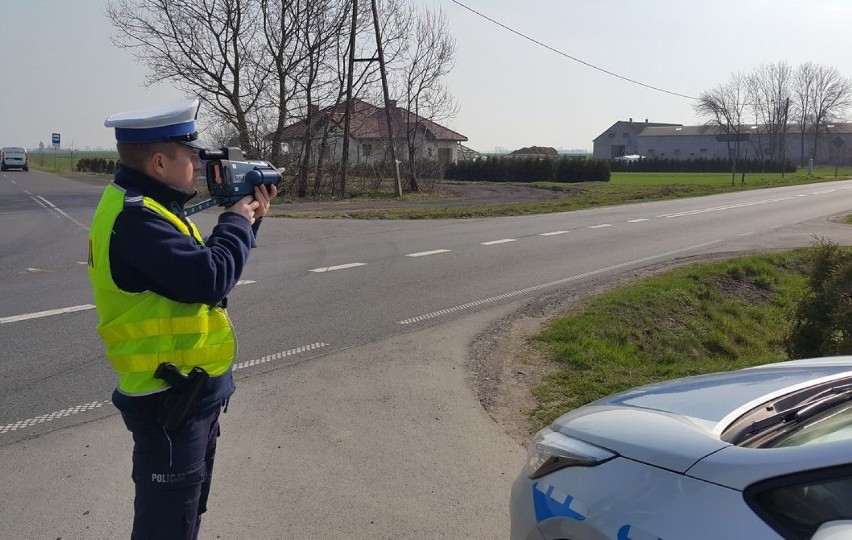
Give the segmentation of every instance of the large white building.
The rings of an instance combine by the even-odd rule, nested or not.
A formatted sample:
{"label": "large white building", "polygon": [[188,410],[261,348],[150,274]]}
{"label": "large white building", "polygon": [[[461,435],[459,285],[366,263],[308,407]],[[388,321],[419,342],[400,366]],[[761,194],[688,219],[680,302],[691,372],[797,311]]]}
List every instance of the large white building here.
{"label": "large white building", "polygon": [[638,135],[648,127],[671,126],[680,126],[680,124],[650,123],[647,119],[643,122],[634,122],[632,118],[627,121],[618,121],[596,138],[593,142],[593,158],[607,160],[626,155],[639,154],[639,144]]}
{"label": "large white building", "polygon": [[[676,124],[641,123],[619,121],[594,140],[593,157],[600,159],[610,159],[624,155],[638,154],[644,156],[679,160],[725,158],[736,152],[738,143],[740,159],[768,159],[770,154],[770,139],[764,126],[752,125],[742,126],[739,136],[735,137],[726,134],[717,127],[709,126],[687,126]],[[852,123],[831,123],[824,127],[816,140],[812,129],[802,136],[798,131],[798,126],[790,125],[784,140],[784,154],[787,160],[795,164],[805,163],[812,155],[816,165],[852,165]]]}

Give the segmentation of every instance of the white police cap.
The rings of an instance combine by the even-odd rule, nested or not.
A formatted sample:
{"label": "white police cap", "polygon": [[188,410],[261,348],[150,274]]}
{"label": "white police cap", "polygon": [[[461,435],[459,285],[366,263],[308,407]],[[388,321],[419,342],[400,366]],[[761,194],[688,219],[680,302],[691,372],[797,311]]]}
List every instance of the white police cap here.
{"label": "white police cap", "polygon": [[205,148],[199,140],[196,125],[196,120],[199,107],[199,99],[184,99],[177,102],[118,113],[111,116],[105,120],[104,125],[115,129],[116,140],[120,142],[135,143],[175,142],[198,148]]}

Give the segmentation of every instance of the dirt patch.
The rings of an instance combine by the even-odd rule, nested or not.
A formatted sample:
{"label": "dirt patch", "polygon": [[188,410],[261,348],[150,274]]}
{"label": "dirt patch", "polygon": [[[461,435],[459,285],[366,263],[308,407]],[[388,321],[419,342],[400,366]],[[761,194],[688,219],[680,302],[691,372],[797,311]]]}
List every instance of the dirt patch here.
{"label": "dirt patch", "polygon": [[566,316],[577,310],[583,299],[631,282],[678,267],[701,262],[712,262],[752,254],[756,252],[731,252],[685,257],[632,270],[611,277],[599,277],[590,282],[574,284],[567,289],[532,301],[517,311],[495,322],[473,341],[468,359],[470,383],[485,410],[511,437],[526,446],[535,430],[529,419],[529,414],[537,404],[532,391],[544,378],[561,367],[540,356],[529,343],[528,338],[541,331],[552,318]]}
{"label": "dirt patch", "polygon": [[442,208],[468,206],[493,205],[508,203],[531,202],[558,199],[584,193],[581,189],[571,188],[563,191],[545,188],[485,183],[470,183],[468,184],[443,184],[439,186],[435,199],[401,201],[394,199],[381,200],[371,199],[360,200],[356,198],[334,201],[313,201],[278,204],[274,205],[271,211],[272,216],[276,210],[284,212],[337,211],[402,209],[409,208]]}

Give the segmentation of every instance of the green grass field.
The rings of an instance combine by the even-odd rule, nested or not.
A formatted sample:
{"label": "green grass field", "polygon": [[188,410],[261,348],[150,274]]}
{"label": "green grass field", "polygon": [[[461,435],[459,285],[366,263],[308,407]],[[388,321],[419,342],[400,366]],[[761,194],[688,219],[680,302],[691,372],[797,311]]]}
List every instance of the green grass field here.
{"label": "green grass field", "polygon": [[52,150],[47,149],[43,151],[31,151],[29,154],[29,165],[34,169],[59,174],[68,174],[76,171],[76,164],[80,159],[89,158],[102,158],[108,160],[117,160],[118,156],[117,151],[78,151],[62,150],[55,152]]}
{"label": "green grass field", "polygon": [[[731,173],[655,173],[633,172],[613,172],[609,183],[615,185],[731,185]],[[746,173],[745,178],[745,184],[752,186],[762,186],[783,185],[801,183],[811,180],[833,180],[835,176],[835,168],[815,168],[813,174],[809,176],[806,169],[801,169],[794,173],[786,173],[783,179],[781,173]],[[852,176],[852,168],[845,167],[836,169],[837,179]],[[735,185],[741,184],[743,179],[740,172],[735,176]]]}
{"label": "green grass field", "polygon": [[[788,174],[747,174],[744,179],[738,174],[732,187],[730,174],[712,173],[613,173],[610,182],[553,183],[549,182],[517,183],[513,185],[542,188],[571,193],[568,197],[541,201],[472,206],[450,207],[333,211],[296,212],[287,210],[286,206],[277,201],[272,215],[307,218],[324,218],[343,217],[361,219],[432,219],[496,217],[561,212],[604,206],[699,196],[746,190],[823,182],[835,180],[835,168],[817,168],[810,177],[806,171]],[[837,169],[836,179],[844,179],[852,176],[852,168]]]}
{"label": "green grass field", "polygon": [[788,359],[783,343],[792,327],[793,313],[798,302],[807,292],[806,270],[812,250],[807,248],[779,254],[750,256],[717,263],[699,264],[674,270],[588,299],[579,307],[576,315],[552,320],[543,332],[529,340],[556,369],[532,391],[539,405],[529,414],[533,427],[537,430],[565,412],[601,397],[639,385],[691,375],[741,368]]}

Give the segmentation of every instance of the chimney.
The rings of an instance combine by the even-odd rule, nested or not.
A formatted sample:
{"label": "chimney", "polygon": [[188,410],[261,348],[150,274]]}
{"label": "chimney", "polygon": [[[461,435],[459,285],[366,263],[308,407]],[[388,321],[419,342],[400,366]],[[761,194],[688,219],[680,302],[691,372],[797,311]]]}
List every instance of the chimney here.
{"label": "chimney", "polygon": [[646,123],[648,123],[648,119],[646,117],[645,122]]}
{"label": "chimney", "polygon": [[388,100],[388,109],[392,110],[397,108],[397,100]]}
{"label": "chimney", "polygon": [[634,122],[633,121],[632,117],[630,117],[629,120],[630,123]]}

